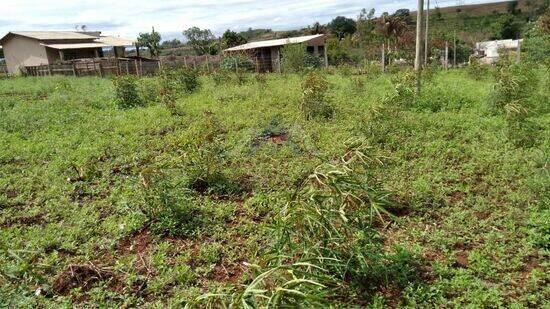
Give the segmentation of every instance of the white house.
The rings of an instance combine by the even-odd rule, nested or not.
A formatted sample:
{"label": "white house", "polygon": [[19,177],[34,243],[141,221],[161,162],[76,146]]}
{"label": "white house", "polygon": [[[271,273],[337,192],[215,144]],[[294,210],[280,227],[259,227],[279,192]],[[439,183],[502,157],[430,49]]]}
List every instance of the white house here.
{"label": "white house", "polygon": [[482,62],[489,64],[495,63],[499,57],[499,50],[503,49],[509,52],[512,51],[517,51],[520,47],[523,40],[522,39],[516,40],[508,39],[506,40],[500,40],[480,42],[476,43],[475,55],[480,58]]}

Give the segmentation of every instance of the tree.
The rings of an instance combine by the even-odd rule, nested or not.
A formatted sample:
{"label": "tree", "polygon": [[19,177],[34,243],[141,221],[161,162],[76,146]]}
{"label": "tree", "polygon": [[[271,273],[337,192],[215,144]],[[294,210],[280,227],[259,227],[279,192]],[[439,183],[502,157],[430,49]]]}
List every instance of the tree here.
{"label": "tree", "polygon": [[496,21],[491,25],[492,33],[492,39],[516,39],[520,36],[523,25],[519,21],[515,20],[513,16],[505,15],[502,16]]}
{"label": "tree", "polygon": [[247,43],[247,39],[242,35],[236,32],[232,31],[228,29],[229,30],[226,30],[222,36],[221,41],[221,43],[224,49],[240,45]]}
{"label": "tree", "polygon": [[521,12],[518,9],[518,2],[519,1],[515,0],[513,1],[508,2],[507,7],[507,11],[509,14],[516,15]]}
{"label": "tree", "polygon": [[356,34],[360,43],[367,43],[373,40],[376,36],[375,30],[376,28],[376,24],[374,19],[375,9],[372,9],[367,13],[366,9],[362,9],[357,19],[357,24],[356,22],[357,27]]}
{"label": "tree", "polygon": [[342,39],[345,36],[354,34],[356,31],[356,22],[352,19],[341,16],[338,16],[331,21],[328,26],[330,30],[338,39]]}
{"label": "tree", "polygon": [[152,28],[152,29],[151,33],[139,33],[139,35],[137,39],[137,43],[138,47],[147,47],[149,50],[151,57],[155,57],[158,56],[160,48],[161,35]]}
{"label": "tree", "polygon": [[413,22],[412,18],[410,14],[410,10],[408,9],[398,9],[392,16],[399,19],[403,20],[404,22],[408,24],[412,24]]}
{"label": "tree", "polygon": [[213,55],[217,53],[218,49],[216,45],[216,39],[212,33],[208,28],[203,30],[197,27],[192,27],[183,31],[183,35],[187,38],[189,44],[198,55],[202,55],[207,54]]}
{"label": "tree", "polygon": [[388,50],[390,50],[390,44],[393,40],[394,46],[397,46],[400,38],[404,36],[408,29],[408,26],[405,20],[399,15],[390,15],[385,12],[378,21],[377,29],[378,33],[386,40]]}
{"label": "tree", "polygon": [[310,28],[310,33],[313,35],[318,34],[322,34],[326,32],[326,27],[322,25],[318,22],[315,22]]}
{"label": "tree", "polygon": [[180,40],[176,39],[172,39],[172,40],[163,41],[161,45],[162,48],[174,48],[182,45],[182,42]]}

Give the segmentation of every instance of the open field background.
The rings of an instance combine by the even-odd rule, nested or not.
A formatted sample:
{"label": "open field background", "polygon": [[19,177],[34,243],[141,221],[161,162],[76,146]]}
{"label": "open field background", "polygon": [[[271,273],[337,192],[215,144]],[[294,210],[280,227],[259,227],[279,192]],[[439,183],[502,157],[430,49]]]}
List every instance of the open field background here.
{"label": "open field background", "polygon": [[[550,297],[548,270],[549,196],[548,166],[550,117],[545,111],[532,118],[539,129],[530,147],[517,146],[508,139],[505,117],[492,114],[487,107],[494,81],[490,75],[475,81],[462,70],[435,72],[416,105],[387,114],[379,102],[395,91],[390,81],[392,75],[326,75],[330,85],[328,93],[335,108],[333,119],[307,120],[300,112],[302,75],[246,76],[216,84],[212,77],[201,77],[201,90],[177,100],[178,115],[150,97],[147,106],[125,110],[116,108],[112,83],[109,79],[61,77],[0,79],[0,306],[14,307],[76,305],[165,307],[186,305],[205,293],[230,293],[245,286],[258,274],[252,264],[265,265],[263,258],[274,240],[273,226],[301,181],[321,164],[336,162],[346,151],[345,140],[361,140],[381,163],[368,166],[371,181],[389,193],[394,206],[387,210],[396,217],[387,217],[372,224],[382,252],[398,256],[401,262],[392,264],[402,277],[377,278],[377,283],[362,294],[331,300],[335,306],[501,307],[544,307]],[[152,222],[147,215],[147,204],[176,205],[185,209],[182,223],[164,212]],[[540,71],[536,97],[540,107],[548,106],[549,73]],[[193,183],[194,168],[189,164],[219,171],[213,183]],[[139,81],[145,95],[152,84],[152,78]],[[203,153],[198,150],[205,143],[216,145]]]}

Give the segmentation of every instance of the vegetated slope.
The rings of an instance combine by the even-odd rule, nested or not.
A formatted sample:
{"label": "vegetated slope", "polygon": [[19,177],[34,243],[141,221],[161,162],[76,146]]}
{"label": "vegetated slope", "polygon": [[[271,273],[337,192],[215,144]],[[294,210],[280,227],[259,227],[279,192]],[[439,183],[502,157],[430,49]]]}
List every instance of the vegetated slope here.
{"label": "vegetated slope", "polygon": [[[492,79],[471,80],[463,71],[438,72],[424,90],[419,105],[388,112],[379,103],[393,92],[388,76],[328,76],[330,97],[335,109],[333,119],[305,119],[300,111],[301,75],[269,75],[266,80],[249,76],[237,83],[234,78],[217,86],[210,77],[204,77],[202,90],[177,100],[181,115],[172,115],[163,105],[151,102],[146,107],[123,110],[114,107],[112,85],[108,79],[55,77],[6,79],[0,82],[0,304],[10,306],[98,305],[103,306],[181,306],[207,293],[230,294],[250,284],[257,275],[253,263],[261,266],[276,235],[278,218],[303,181],[322,163],[336,164],[347,150],[344,140],[362,140],[367,146],[369,157],[378,158],[381,164],[368,164],[369,179],[391,195],[393,217],[374,221],[383,253],[396,253],[392,281],[383,280],[353,299],[329,299],[333,305],[486,306],[542,306],[548,298],[547,234],[548,230],[548,165],[550,119],[546,113],[533,118],[540,128],[532,147],[518,147],[508,140],[505,117],[487,111]],[[161,209],[152,221],[148,218],[149,204]],[[143,79],[140,86],[150,95],[152,79]],[[202,182],[193,181],[202,171],[214,177]],[[537,95],[545,101],[549,98],[543,83]],[[372,269],[373,278],[387,270]]]}
{"label": "vegetated slope", "polygon": [[[502,1],[500,2],[492,2],[477,4],[471,4],[455,6],[447,6],[436,8],[437,2],[432,4],[432,8],[430,10],[430,14],[434,14],[441,13],[444,17],[453,18],[458,13],[463,13],[472,16],[484,16],[494,14],[504,14],[508,13],[510,3],[515,1]],[[523,12],[529,12],[539,5],[545,2],[547,0],[519,0],[517,3],[517,9]],[[416,11],[410,13],[416,18]]]}

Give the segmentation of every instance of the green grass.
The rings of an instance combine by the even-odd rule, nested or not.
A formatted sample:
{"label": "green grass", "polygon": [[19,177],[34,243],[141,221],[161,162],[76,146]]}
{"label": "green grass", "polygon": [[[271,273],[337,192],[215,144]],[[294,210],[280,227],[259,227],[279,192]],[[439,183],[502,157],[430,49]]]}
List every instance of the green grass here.
{"label": "green grass", "polygon": [[[335,110],[332,119],[307,120],[300,112],[302,75],[269,75],[265,84],[250,78],[242,85],[232,82],[216,86],[210,77],[202,77],[202,89],[177,100],[178,115],[174,115],[162,104],[150,102],[144,107],[117,110],[113,85],[109,79],[52,77],[3,79],[0,84],[0,306],[15,307],[77,305],[93,305],[102,307],[135,306],[182,306],[207,293],[228,295],[249,285],[259,272],[250,265],[268,266],[266,258],[274,240],[273,228],[302,180],[323,163],[334,163],[347,150],[344,141],[360,138],[370,146],[370,154],[382,162],[368,167],[368,179],[389,194],[396,206],[387,209],[396,216],[374,224],[387,270],[370,270],[391,275],[392,280],[384,280],[355,297],[330,298],[334,306],[370,305],[452,307],[542,307],[550,297],[548,269],[549,193],[548,167],[550,115],[539,112],[532,120],[541,127],[533,147],[518,147],[508,140],[505,116],[491,114],[487,108],[493,79],[472,80],[464,71],[437,72],[416,105],[386,114],[379,104],[393,91],[389,75],[351,77],[327,75],[331,86],[327,94]],[[199,191],[193,182],[202,168],[211,170],[214,187]],[[544,74],[538,97],[540,107],[548,103],[548,81]],[[365,84],[359,87],[356,79],[363,79]]]}

